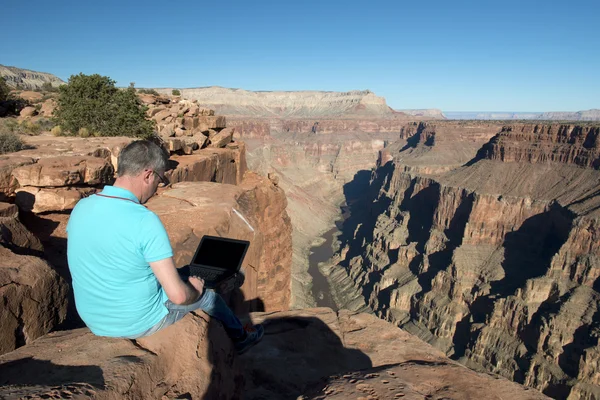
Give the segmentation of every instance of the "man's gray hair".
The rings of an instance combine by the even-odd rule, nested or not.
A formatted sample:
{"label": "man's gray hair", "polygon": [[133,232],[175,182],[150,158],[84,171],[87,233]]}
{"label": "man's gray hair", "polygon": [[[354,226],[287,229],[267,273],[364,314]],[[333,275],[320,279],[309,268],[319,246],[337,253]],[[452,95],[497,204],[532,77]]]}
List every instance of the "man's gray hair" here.
{"label": "man's gray hair", "polygon": [[139,140],[131,143],[122,149],[118,157],[118,167],[117,176],[121,177],[125,175],[136,176],[144,170],[149,169],[162,173],[166,170],[168,155],[163,149],[156,144],[147,140]]}

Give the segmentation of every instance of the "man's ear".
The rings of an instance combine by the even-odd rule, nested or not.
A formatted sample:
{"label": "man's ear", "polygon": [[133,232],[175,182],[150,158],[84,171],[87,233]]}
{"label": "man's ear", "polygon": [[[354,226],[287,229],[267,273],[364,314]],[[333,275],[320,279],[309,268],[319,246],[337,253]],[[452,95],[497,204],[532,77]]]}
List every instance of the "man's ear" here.
{"label": "man's ear", "polygon": [[145,182],[150,183],[152,183],[151,182],[153,178],[153,171],[148,169],[145,169],[142,174],[143,174],[143,178]]}

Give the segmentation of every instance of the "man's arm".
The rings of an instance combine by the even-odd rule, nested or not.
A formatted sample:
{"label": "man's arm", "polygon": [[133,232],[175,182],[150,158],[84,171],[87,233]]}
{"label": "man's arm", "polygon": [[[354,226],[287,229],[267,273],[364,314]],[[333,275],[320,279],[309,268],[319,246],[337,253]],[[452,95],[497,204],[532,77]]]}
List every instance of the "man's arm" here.
{"label": "man's arm", "polygon": [[172,257],[169,257],[161,260],[149,263],[155,275],[172,303],[180,305],[187,305],[196,302],[201,296],[203,289],[203,280],[193,277],[189,277],[189,283],[184,282],[179,276]]}

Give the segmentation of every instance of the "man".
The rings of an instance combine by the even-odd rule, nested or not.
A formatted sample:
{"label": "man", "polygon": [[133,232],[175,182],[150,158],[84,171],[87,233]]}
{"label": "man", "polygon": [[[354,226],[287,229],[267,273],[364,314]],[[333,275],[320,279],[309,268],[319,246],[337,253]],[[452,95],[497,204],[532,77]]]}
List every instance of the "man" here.
{"label": "man", "polygon": [[124,148],[118,158],[117,178],[113,186],[105,186],[102,192],[81,200],[73,210],[68,223],[68,263],[71,272],[77,310],[88,327],[96,335],[134,339],[150,335],[178,321],[188,312],[199,309],[219,320],[234,343],[237,352],[241,354],[261,340],[264,332],[262,325],[244,327],[219,295],[213,291],[204,289],[204,281],[193,276],[186,282],[181,279],[174,264],[172,249],[165,229],[157,215],[142,205],[155,194],[159,186],[166,186],[168,182],[164,175],[167,165],[167,154],[157,145],[148,141],[135,141]]}

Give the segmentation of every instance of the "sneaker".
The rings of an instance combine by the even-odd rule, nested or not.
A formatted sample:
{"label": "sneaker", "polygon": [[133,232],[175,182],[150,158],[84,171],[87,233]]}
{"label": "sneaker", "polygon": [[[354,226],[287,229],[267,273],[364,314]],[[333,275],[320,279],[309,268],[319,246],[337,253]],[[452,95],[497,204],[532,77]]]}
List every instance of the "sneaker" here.
{"label": "sneaker", "polygon": [[261,341],[263,337],[264,333],[264,327],[260,324],[256,325],[248,324],[243,328],[246,334],[245,339],[235,342],[235,347],[237,354],[242,354]]}

